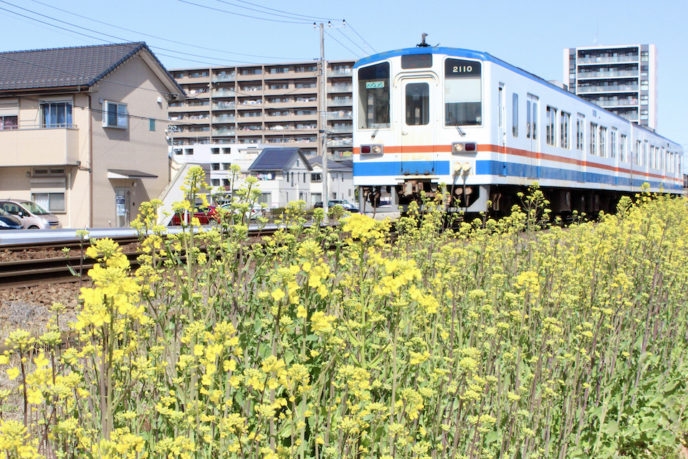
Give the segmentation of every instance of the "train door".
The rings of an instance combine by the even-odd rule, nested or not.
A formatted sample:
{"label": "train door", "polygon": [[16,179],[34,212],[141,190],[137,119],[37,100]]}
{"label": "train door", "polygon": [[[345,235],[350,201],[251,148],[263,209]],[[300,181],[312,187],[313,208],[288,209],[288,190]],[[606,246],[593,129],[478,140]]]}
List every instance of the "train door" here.
{"label": "train door", "polygon": [[499,150],[498,160],[500,164],[498,168],[500,175],[506,175],[506,142],[507,138],[506,125],[505,90],[504,83],[500,83],[498,89],[498,144]]}
{"label": "train door", "polygon": [[401,75],[396,86],[402,90],[397,92],[399,99],[395,104],[403,110],[400,118],[401,126],[399,137],[400,155],[400,175],[433,175],[437,174],[436,164],[435,129],[434,125],[437,121],[437,116],[433,116],[432,111],[438,112],[439,107],[434,106],[433,102],[439,99],[437,93],[438,89],[436,76],[429,74],[420,75]]}

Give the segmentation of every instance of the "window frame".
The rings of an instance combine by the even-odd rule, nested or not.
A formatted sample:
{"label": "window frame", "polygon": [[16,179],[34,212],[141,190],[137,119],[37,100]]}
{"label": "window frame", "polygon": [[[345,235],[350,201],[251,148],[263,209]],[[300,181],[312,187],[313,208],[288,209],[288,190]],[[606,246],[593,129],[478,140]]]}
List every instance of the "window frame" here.
{"label": "window frame", "polygon": [[[103,107],[102,126],[105,128],[125,130],[129,129],[129,116],[127,106],[127,104],[108,100],[103,101]],[[110,118],[112,115],[110,111],[111,106],[115,107],[114,114],[115,118],[113,125]]]}

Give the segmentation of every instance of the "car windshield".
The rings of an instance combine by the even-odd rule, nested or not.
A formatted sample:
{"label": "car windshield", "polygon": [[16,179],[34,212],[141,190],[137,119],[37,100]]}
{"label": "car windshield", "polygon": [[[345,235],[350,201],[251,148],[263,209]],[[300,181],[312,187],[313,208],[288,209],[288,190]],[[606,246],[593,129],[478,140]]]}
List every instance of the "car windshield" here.
{"label": "car windshield", "polygon": [[28,209],[32,214],[37,215],[45,215],[49,214],[49,212],[39,205],[34,202],[30,201],[24,201],[20,202],[20,204]]}

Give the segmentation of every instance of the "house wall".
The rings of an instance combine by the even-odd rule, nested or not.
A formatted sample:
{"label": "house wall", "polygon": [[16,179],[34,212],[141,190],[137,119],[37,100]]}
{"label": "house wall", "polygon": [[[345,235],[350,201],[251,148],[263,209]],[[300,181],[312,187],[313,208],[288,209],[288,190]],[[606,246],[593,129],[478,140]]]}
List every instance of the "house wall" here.
{"label": "house wall", "polygon": [[[158,198],[169,180],[168,151],[165,135],[167,112],[166,88],[141,57],[136,55],[95,86],[91,98],[93,109],[91,113],[93,152],[92,179],[93,205],[92,226],[98,227],[120,226],[122,222],[117,215],[115,197],[116,187],[129,191],[130,200],[126,209],[130,220],[134,219],[141,202]],[[129,116],[128,127],[124,129],[103,126],[103,112],[106,108],[106,101],[126,103]],[[107,179],[108,169],[131,169],[155,175],[158,178],[128,179]],[[154,119],[154,130],[150,130],[150,119]]]}

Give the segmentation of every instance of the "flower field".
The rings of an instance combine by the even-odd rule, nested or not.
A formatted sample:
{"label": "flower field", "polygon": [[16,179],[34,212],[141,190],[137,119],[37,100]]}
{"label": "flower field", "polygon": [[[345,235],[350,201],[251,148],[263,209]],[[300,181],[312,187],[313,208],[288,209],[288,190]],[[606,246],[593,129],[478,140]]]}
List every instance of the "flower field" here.
{"label": "flower field", "polygon": [[[217,229],[162,238],[163,228],[154,226],[155,203],[145,205],[137,226],[154,232],[143,241],[146,253],[135,271],[113,241],[99,240],[88,251],[102,260],[91,272],[94,287],[81,289],[83,308],[72,326],[76,339],[66,344],[54,329],[37,338],[17,329],[6,342],[10,350],[0,357],[0,369],[12,382],[0,390],[0,450],[8,457],[369,457],[678,457],[688,429],[688,362],[688,201],[641,194],[635,204],[623,199],[616,214],[595,223],[579,223],[566,227],[542,224],[545,202],[537,189],[508,218],[464,223],[456,231],[441,231],[444,221],[440,213],[411,214],[399,220],[392,236],[389,224],[358,215],[346,216],[337,227],[304,226],[303,209],[296,204],[284,216],[288,227],[260,244],[247,245],[245,224],[229,221]],[[193,201],[199,176],[187,183]],[[256,198],[249,185],[243,206]],[[59,322],[60,305],[55,306],[55,327]]]}

